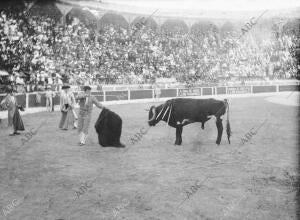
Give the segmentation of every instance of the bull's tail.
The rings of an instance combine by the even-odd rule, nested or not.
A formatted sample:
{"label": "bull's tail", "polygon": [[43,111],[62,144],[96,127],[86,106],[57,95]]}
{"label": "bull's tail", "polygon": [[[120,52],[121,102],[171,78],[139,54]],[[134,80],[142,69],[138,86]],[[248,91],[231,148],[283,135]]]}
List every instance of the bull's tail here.
{"label": "bull's tail", "polygon": [[227,115],[226,130],[227,136],[229,144],[230,144],[230,138],[232,133],[231,130],[229,119],[229,104],[227,99],[224,100],[227,108]]}

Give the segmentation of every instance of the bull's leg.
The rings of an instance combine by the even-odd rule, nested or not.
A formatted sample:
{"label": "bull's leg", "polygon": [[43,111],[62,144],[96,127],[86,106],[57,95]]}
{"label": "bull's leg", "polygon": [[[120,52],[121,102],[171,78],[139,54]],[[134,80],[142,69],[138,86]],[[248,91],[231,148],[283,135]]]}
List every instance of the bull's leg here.
{"label": "bull's leg", "polygon": [[218,117],[216,123],[217,128],[218,132],[217,141],[216,139],[216,144],[219,145],[221,141],[223,130],[223,128],[222,119]]}
{"label": "bull's leg", "polygon": [[204,123],[206,122],[202,122],[201,128],[204,130]]}
{"label": "bull's leg", "polygon": [[205,122],[211,119],[211,117],[206,117],[202,122],[201,128],[204,129],[204,126]]}
{"label": "bull's leg", "polygon": [[181,145],[182,141],[182,134],[183,126],[177,126],[176,129],[176,138],[175,145]]}

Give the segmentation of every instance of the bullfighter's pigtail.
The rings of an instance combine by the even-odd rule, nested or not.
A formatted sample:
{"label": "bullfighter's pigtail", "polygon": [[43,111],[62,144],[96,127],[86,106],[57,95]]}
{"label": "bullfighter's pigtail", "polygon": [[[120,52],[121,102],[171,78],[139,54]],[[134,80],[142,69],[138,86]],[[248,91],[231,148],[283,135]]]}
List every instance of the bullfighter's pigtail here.
{"label": "bullfighter's pigtail", "polygon": [[229,119],[229,104],[226,98],[225,100],[224,100],[227,107],[227,117],[226,130],[228,141],[230,145],[230,138],[232,133],[231,130]]}

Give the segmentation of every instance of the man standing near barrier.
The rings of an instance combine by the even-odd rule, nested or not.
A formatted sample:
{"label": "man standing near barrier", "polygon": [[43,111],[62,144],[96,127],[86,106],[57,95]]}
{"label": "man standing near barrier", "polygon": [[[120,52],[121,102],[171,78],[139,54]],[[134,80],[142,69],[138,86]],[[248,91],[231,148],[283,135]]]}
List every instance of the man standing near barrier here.
{"label": "man standing near barrier", "polygon": [[73,127],[75,130],[78,126],[78,117],[75,111],[76,100],[73,92],[70,93],[71,99],[71,112],[73,116]]}
{"label": "man standing near barrier", "polygon": [[64,85],[63,87],[62,85],[62,90],[60,96],[60,103],[61,117],[60,121],[59,126],[60,129],[67,130],[68,128],[68,113],[70,110],[71,99],[70,98],[67,91],[70,87],[71,86]]}
{"label": "man standing near barrier", "polygon": [[80,140],[80,146],[81,146],[85,145],[89,127],[90,122],[92,114],[93,104],[95,104],[98,108],[103,109],[104,107],[96,98],[95,96],[91,95],[91,87],[89,86],[84,86],[83,90],[84,92],[80,94],[75,98],[79,100],[79,108],[78,125],[78,129]]}
{"label": "man standing near barrier", "polygon": [[76,122],[77,120],[77,116],[74,109],[75,107],[75,99],[74,95],[70,90],[69,92],[70,86],[66,85],[64,85],[63,87],[62,85],[62,90],[60,98],[60,105],[62,114],[61,119],[58,127],[64,130],[68,130],[68,125],[70,116],[73,115],[73,128],[77,128]]}
{"label": "man standing near barrier", "polygon": [[19,109],[23,111],[24,111],[23,107],[18,105],[17,102],[16,98],[13,93],[13,88],[9,87],[7,87],[6,90],[7,94],[5,98],[1,101],[0,106],[6,108],[8,111],[8,127],[11,132],[9,135],[12,136],[21,134],[17,131],[24,131],[24,125],[21,117],[19,111]]}
{"label": "man standing near barrier", "polygon": [[52,90],[51,91],[51,87],[47,86],[46,89],[46,94],[45,92],[46,100],[46,108],[48,112],[52,111],[53,105],[53,100],[54,94]]}

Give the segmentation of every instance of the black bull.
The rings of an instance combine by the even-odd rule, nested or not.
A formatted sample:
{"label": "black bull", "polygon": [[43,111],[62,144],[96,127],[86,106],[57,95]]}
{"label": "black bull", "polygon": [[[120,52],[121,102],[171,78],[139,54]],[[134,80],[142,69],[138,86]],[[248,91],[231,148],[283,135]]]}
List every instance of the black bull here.
{"label": "black bull", "polygon": [[121,134],[122,130],[122,120],[120,116],[106,108],[103,108],[95,124],[95,128],[97,133],[98,133],[98,141],[100,145],[104,147],[109,146],[121,147],[125,147],[120,141]]}
{"label": "black bull", "polygon": [[167,122],[169,126],[176,128],[176,138],[175,145],[181,145],[182,141],[182,134],[183,126],[196,122],[202,122],[202,127],[204,130],[204,123],[209,120],[212,116],[216,116],[216,124],[218,132],[216,143],[219,145],[221,141],[223,130],[223,126],[221,116],[225,114],[227,108],[227,120],[226,129],[228,141],[230,142],[231,131],[230,127],[229,118],[229,106],[227,100],[222,101],[214,99],[201,99],[179,98],[169,100],[162,104],[156,107],[152,105],[149,111],[149,120],[148,122],[150,126],[155,126],[160,120]]}

